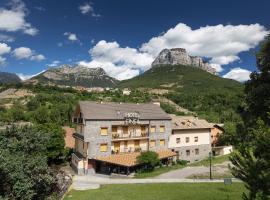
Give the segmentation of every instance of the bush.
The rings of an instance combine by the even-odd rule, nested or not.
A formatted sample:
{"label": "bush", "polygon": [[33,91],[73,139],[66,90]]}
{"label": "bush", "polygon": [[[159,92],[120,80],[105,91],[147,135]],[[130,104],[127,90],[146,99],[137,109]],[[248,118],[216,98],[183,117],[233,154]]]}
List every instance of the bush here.
{"label": "bush", "polygon": [[177,160],[177,164],[185,166],[186,164],[187,166],[188,161],[184,160]]}
{"label": "bush", "polygon": [[153,170],[155,166],[159,164],[159,160],[158,155],[156,152],[150,151],[146,151],[148,152],[142,152],[138,157],[137,159],[140,164],[144,164],[145,165],[147,170]]}

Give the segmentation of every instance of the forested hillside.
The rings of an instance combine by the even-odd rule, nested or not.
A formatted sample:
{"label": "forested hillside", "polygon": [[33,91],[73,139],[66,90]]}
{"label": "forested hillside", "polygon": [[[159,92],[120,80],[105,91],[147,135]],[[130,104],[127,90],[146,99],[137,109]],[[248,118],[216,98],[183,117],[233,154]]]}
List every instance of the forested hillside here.
{"label": "forested hillside", "polygon": [[218,122],[235,121],[239,119],[239,116],[236,112],[243,99],[243,85],[236,81],[219,77],[220,76],[213,75],[198,68],[190,66],[175,66],[167,65],[169,66],[158,67],[150,69],[143,74],[131,79],[123,81],[119,84],[119,87],[140,88],[150,88],[159,89],[166,92],[162,94],[179,105],[185,108],[195,112],[201,117],[213,122]]}

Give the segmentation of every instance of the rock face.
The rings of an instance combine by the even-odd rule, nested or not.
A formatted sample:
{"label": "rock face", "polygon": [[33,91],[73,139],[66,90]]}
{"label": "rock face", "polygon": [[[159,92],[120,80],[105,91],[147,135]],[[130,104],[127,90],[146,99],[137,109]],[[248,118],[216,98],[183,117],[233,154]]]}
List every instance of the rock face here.
{"label": "rock face", "polygon": [[5,72],[0,72],[0,83],[20,83],[21,81],[21,80],[16,74]]}
{"label": "rock face", "polygon": [[163,49],[159,54],[155,60],[153,61],[152,66],[153,67],[164,65],[190,65],[196,67],[198,67],[212,74],[216,74],[216,73],[215,69],[211,67],[209,63],[205,62],[201,57],[195,56],[189,56],[185,49],[181,48],[174,48],[172,49]]}
{"label": "rock face", "polygon": [[73,67],[69,65],[63,65],[57,68],[51,68],[44,72],[36,76],[31,78],[31,81],[36,81],[40,83],[52,83],[60,85],[74,86],[91,87],[111,87],[115,86],[118,82],[119,81],[107,75],[105,71],[101,68],[89,68],[84,66],[78,65]]}

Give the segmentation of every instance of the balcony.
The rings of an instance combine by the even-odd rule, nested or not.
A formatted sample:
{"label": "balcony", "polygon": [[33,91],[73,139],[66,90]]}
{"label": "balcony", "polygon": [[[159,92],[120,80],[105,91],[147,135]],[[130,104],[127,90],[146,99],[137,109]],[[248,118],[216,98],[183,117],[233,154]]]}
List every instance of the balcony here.
{"label": "balcony", "polygon": [[116,150],[111,150],[111,154],[122,154],[129,153],[140,152],[145,151],[148,149],[143,149],[140,147],[137,147],[133,148],[125,148],[118,150],[120,149]]}
{"label": "balcony", "polygon": [[147,132],[135,133],[130,133],[126,132],[120,133],[113,132],[112,135],[112,140],[121,140],[136,139],[148,138],[148,134]]}

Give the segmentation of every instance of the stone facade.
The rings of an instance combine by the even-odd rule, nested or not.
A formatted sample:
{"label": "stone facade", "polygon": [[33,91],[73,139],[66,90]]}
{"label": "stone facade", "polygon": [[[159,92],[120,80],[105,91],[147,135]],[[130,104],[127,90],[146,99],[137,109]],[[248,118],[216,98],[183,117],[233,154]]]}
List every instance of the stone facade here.
{"label": "stone facade", "polygon": [[195,56],[189,56],[185,49],[181,48],[174,48],[172,49],[166,49],[162,50],[152,64],[152,67],[163,65],[188,65],[200,68],[212,74],[216,74],[216,73],[215,69],[211,67],[209,63],[205,62],[201,57]]}
{"label": "stone facade", "polygon": [[[177,154],[177,159],[181,160],[185,160],[191,162],[193,162],[201,160],[206,158],[209,156],[209,152],[211,152],[211,146],[207,144],[203,144],[205,145],[196,145],[183,147],[179,147],[173,148],[174,152],[178,153]],[[196,149],[198,149],[199,153],[197,155],[196,153]],[[187,155],[187,151],[191,152],[189,153],[191,154]]]}
{"label": "stone facade", "polygon": [[[79,175],[95,173],[96,162],[95,161],[97,158],[106,157],[116,154],[131,153],[141,151],[146,151],[150,150],[153,151],[168,150],[169,141],[169,137],[171,134],[171,119],[166,115],[168,119],[148,119],[150,120],[143,119],[139,120],[134,124],[128,124],[124,119],[113,119],[103,120],[99,119],[95,120],[91,119],[85,119],[81,112],[77,117],[84,119],[77,123],[76,132],[74,135],[75,139],[75,152],[72,158],[72,166]],[[155,146],[149,146],[150,141],[155,141]],[[106,134],[102,134],[102,129],[107,129]],[[106,147],[104,151],[101,149],[104,143]],[[127,136],[123,137],[124,129]],[[137,135],[129,135],[134,134],[134,130]],[[117,138],[114,136],[117,134]]]}

